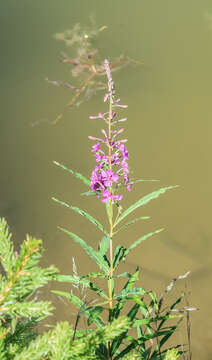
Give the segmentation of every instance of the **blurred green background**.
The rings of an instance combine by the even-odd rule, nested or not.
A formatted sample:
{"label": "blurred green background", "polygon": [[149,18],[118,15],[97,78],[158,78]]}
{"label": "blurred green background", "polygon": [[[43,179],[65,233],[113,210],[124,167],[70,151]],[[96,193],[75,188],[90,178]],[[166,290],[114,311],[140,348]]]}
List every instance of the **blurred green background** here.
{"label": "blurred green background", "polygon": [[[142,195],[161,186],[179,184],[180,188],[168,193],[144,209],[138,210],[138,215],[149,215],[153,218],[144,224],[139,223],[116,240],[126,245],[142,234],[160,227],[165,227],[166,231],[142,244],[125,265],[125,270],[132,271],[138,264],[142,269],[142,285],[160,291],[169,283],[170,279],[191,270],[187,286],[190,291],[190,304],[201,309],[192,314],[192,345],[194,360],[204,360],[211,359],[212,324],[211,291],[212,270],[211,266],[212,234],[211,226],[212,168],[211,164],[212,104],[212,3],[208,0],[171,1],[167,0],[142,0],[91,1],[21,0],[17,1],[7,0],[0,3],[1,124],[0,129],[0,215],[6,218],[17,242],[21,242],[26,233],[43,238],[46,250],[44,262],[56,264],[63,273],[72,273],[72,257],[74,256],[80,273],[88,273],[94,266],[84,253],[68,238],[57,229],[57,224],[70,229],[93,244],[98,241],[99,235],[91,225],[87,224],[85,219],[54,203],[50,198],[54,196],[98,215],[99,220],[105,219],[101,201],[79,197],[80,192],[87,191],[79,182],[52,164],[54,159],[89,176],[95,161],[90,151],[91,144],[87,135],[99,135],[99,122],[88,120],[89,116],[105,110],[103,94],[99,93],[88,102],[68,110],[62,120],[53,127],[42,119],[54,120],[71,98],[69,90],[51,86],[44,81],[44,77],[71,82],[70,68],[60,62],[60,52],[65,50],[63,43],[55,40],[52,36],[79,23],[83,26],[89,24],[88,15],[93,15],[99,28],[105,24],[108,28],[97,39],[96,45],[104,56],[111,59],[125,52],[131,57],[144,62],[142,67],[129,67],[113,74],[117,91],[123,103],[128,103],[126,130],[131,167],[136,178],[160,178],[160,183],[138,184],[123,202],[123,206],[127,206]],[[70,317],[70,310],[61,306],[57,317]],[[183,335],[179,334],[178,342],[184,342]],[[184,289],[184,283],[178,285],[180,291]]]}

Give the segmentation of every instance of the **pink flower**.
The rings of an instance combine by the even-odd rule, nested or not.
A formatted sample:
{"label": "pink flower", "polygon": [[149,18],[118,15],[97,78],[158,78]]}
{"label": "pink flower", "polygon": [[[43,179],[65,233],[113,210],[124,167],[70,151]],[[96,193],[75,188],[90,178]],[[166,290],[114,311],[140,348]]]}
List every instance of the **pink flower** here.
{"label": "pink flower", "polygon": [[122,200],[123,196],[124,195],[118,195],[120,194],[113,195],[109,190],[105,190],[102,195],[103,195],[102,200],[100,200],[104,203],[107,203],[110,198],[113,204],[115,201],[119,201]]}
{"label": "pink flower", "polygon": [[93,146],[91,152],[97,152],[98,151],[100,147],[100,143],[99,142],[94,145]]}
{"label": "pink flower", "polygon": [[[93,171],[90,179],[91,181],[91,189],[96,192],[97,196],[101,198],[102,203],[107,203],[110,199],[113,203],[122,200],[123,195],[119,194],[116,194],[116,190],[119,185],[125,185],[127,190],[130,191],[133,183],[129,183],[129,168],[128,164],[129,154],[125,145],[127,139],[116,140],[117,137],[121,135],[124,130],[123,128],[118,129],[114,129],[114,124],[116,127],[118,123],[126,120],[126,118],[117,119],[118,117],[117,113],[113,108],[126,108],[127,105],[120,105],[120,99],[115,97],[115,88],[110,69],[109,62],[105,59],[104,66],[108,81],[108,93],[104,96],[104,101],[109,101],[110,105],[110,111],[103,113],[99,112],[98,116],[90,116],[91,119],[103,119],[108,126],[108,132],[104,129],[101,130],[103,137],[99,138],[89,136],[90,139],[96,141],[91,150],[95,155],[97,165]],[[103,147],[105,147],[105,151],[103,151]]]}

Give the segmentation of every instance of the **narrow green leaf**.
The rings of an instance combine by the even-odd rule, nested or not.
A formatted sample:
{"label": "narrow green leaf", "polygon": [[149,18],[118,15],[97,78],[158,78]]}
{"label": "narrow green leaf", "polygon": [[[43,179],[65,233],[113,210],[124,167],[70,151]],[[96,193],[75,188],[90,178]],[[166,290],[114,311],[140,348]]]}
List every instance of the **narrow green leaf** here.
{"label": "narrow green leaf", "polygon": [[56,161],[53,161],[54,164],[60,167],[74,175],[77,179],[78,178],[87,185],[90,186],[90,180],[86,178],[86,177],[79,173],[70,169],[65,166],[61,164]]}
{"label": "narrow green leaf", "polygon": [[[106,211],[108,220],[110,225],[111,225],[111,222],[113,218],[113,206],[109,207],[109,203],[108,201],[105,205],[106,207]],[[111,215],[110,213],[111,210]]]}
{"label": "narrow green leaf", "polygon": [[[83,314],[88,318],[90,315],[90,311],[91,313],[90,307],[86,306],[88,305],[78,297],[70,293],[62,291],[54,290],[50,291],[55,294],[60,296],[65,297],[73,304],[78,308],[79,312],[79,314]],[[104,326],[104,322],[103,321],[100,317],[96,316],[96,318],[92,320],[95,324],[101,327]]]}
{"label": "narrow green leaf", "polygon": [[89,286],[90,290],[91,290],[97,293],[97,294],[105,299],[108,299],[108,297],[102,289],[101,289],[95,284],[91,282],[89,282]]}
{"label": "narrow green leaf", "polygon": [[139,267],[137,267],[135,273],[131,274],[130,279],[129,279],[124,287],[125,291],[126,290],[132,289],[132,287],[137,280],[139,280]]}
{"label": "narrow green leaf", "polygon": [[151,193],[146,195],[140,199],[134,204],[132,205],[121,214],[115,224],[116,225],[132,212],[137,209],[137,208],[146,204],[152,200],[158,197],[162,194],[166,192],[167,190],[172,189],[177,187],[179,186],[168,186],[170,187],[165,187]]}
{"label": "narrow green leaf", "polygon": [[129,345],[126,346],[124,350],[121,351],[118,355],[114,357],[114,360],[116,360],[124,358],[124,356],[134,349],[135,349],[138,344],[136,340],[134,339],[133,338]]}
{"label": "narrow green leaf", "polygon": [[[116,338],[112,341],[111,348],[111,353],[112,355],[116,354],[119,347],[122,343],[123,339],[126,340],[127,338],[127,331],[123,333],[119,335],[120,336]],[[133,326],[133,322],[137,313],[139,309],[139,305],[135,304],[136,305],[133,305],[129,312],[127,313],[127,317],[130,321],[132,327]]]}
{"label": "narrow green leaf", "polygon": [[[156,331],[153,332],[145,335],[143,336],[139,339],[141,342],[142,343],[145,341],[147,341],[151,339],[157,338],[161,336],[170,334],[170,327],[168,330]],[[154,359],[156,358],[152,358],[152,360]]]}
{"label": "narrow green leaf", "polygon": [[[117,354],[117,351],[119,347],[122,343],[123,339],[126,340],[127,340],[127,331],[125,331],[112,341],[111,348],[111,353],[112,355]],[[127,312],[127,317],[130,321],[131,326],[133,326],[133,322],[137,313],[139,309],[139,305],[135,304],[135,306],[134,304],[128,313]]]}
{"label": "narrow green leaf", "polygon": [[160,330],[166,321],[166,315],[167,317],[170,313],[170,311],[171,311],[182,301],[183,295],[180,296],[180,297],[176,299],[174,303],[172,304],[163,317],[165,318],[163,319],[162,319],[158,326],[158,330]]}
{"label": "narrow green leaf", "polygon": [[89,314],[87,322],[89,326],[93,323],[104,310],[104,308],[100,306],[94,306],[96,307],[91,307],[87,308],[87,311]]}
{"label": "narrow green leaf", "polygon": [[53,197],[52,199],[57,202],[64,206],[65,206],[69,208],[74,211],[83,216],[95,225],[100,230],[105,234],[108,235],[107,231],[104,228],[101,223],[86,212],[83,210],[82,210],[79,208],[68,204]]}
{"label": "narrow green leaf", "polygon": [[98,251],[99,249],[99,254],[100,252],[103,257],[107,252],[109,248],[109,244],[110,238],[109,236],[104,236],[101,240],[99,244]]}
{"label": "narrow green leaf", "polygon": [[166,331],[160,331],[156,332],[158,338],[160,335],[160,338],[159,342],[156,347],[156,349],[151,356],[152,360],[156,357],[154,356],[161,353],[161,351],[160,351],[162,347],[173,334],[176,331],[177,327],[178,326],[172,326]]}
{"label": "narrow green leaf", "polygon": [[96,192],[91,190],[90,191],[84,192],[79,195],[83,196],[87,196],[96,195]]}
{"label": "narrow green leaf", "polygon": [[60,282],[70,282],[76,284],[77,282],[86,285],[88,285],[89,281],[88,279],[89,277],[94,278],[98,278],[96,277],[103,278],[107,278],[107,275],[103,274],[105,273],[100,273],[92,272],[85,275],[77,277],[77,276],[70,275],[66,275],[56,274],[53,276],[53,280]]}
{"label": "narrow green leaf", "polygon": [[130,181],[130,183],[135,184],[135,183],[144,182],[158,182],[161,180],[155,179],[138,179]]}
{"label": "narrow green leaf", "polygon": [[81,309],[85,304],[80,298],[74,295],[69,292],[62,291],[56,290],[51,290],[51,292],[62,297],[65,297],[66,298],[71,302],[79,309]]}
{"label": "narrow green leaf", "polygon": [[149,310],[145,302],[140,298],[138,299],[136,299],[136,303],[140,306],[140,309],[143,317],[146,318],[148,315],[149,317]]}
{"label": "narrow green leaf", "polygon": [[164,230],[163,228],[161,229],[159,229],[153,232],[147,234],[143,236],[138,239],[126,250],[125,255],[126,256],[131,250],[137,246],[143,241],[152,236],[158,233],[159,233]]}
{"label": "narrow green leaf", "polygon": [[132,323],[134,327],[135,316],[137,315],[137,314],[140,307],[138,304],[134,304],[128,313],[127,316],[130,320],[131,321],[133,321],[133,323]]}
{"label": "narrow green leaf", "polygon": [[86,278],[92,277],[90,278],[99,278],[97,277],[102,278],[107,278],[107,275],[103,274],[105,273],[97,272],[90,272],[92,273],[87,273],[89,274],[82,276]]}
{"label": "narrow green leaf", "polygon": [[180,317],[182,317],[182,315],[164,315],[166,316],[155,317],[147,318],[139,320],[135,320],[133,324],[133,327],[145,325],[147,325],[151,323],[156,322],[160,320],[174,319]]}
{"label": "narrow green leaf", "polygon": [[97,252],[82,239],[80,237],[73,233],[63,228],[59,227],[62,231],[66,233],[70,236],[71,236],[73,240],[77,243],[81,245],[81,246],[87,253],[98,265],[107,275],[109,271],[109,269],[108,264],[104,260],[101,255]]}
{"label": "narrow green leaf", "polygon": [[[139,268],[137,268],[135,273],[133,274],[129,274],[129,279],[126,283],[122,291],[128,291],[132,289],[135,282],[136,281],[138,280],[139,276]],[[127,300],[127,298],[125,297],[123,298],[117,302],[117,303],[114,307],[112,314],[113,319],[114,318],[118,318]],[[116,296],[118,297],[118,293]]]}
{"label": "narrow green leaf", "polygon": [[119,300],[127,298],[134,296],[142,296],[148,293],[147,292],[145,289],[141,288],[132,288],[134,289],[126,290],[128,289],[123,289],[120,293],[114,296],[115,299]]}
{"label": "narrow green leaf", "polygon": [[115,233],[118,233],[119,231],[124,229],[130,225],[131,225],[137,222],[137,221],[149,219],[151,218],[148,216],[141,216],[143,217],[136,218],[128,222],[119,228]]}
{"label": "narrow green leaf", "polygon": [[[141,182],[158,182],[161,180],[155,179],[130,179],[129,184],[129,185],[133,185]],[[126,186],[123,184],[119,186],[121,187],[119,188],[123,188]]]}
{"label": "narrow green leaf", "polygon": [[114,278],[125,277],[126,277],[130,278],[131,276],[131,274],[129,272],[125,272],[117,275],[114,275]]}
{"label": "narrow green leaf", "polygon": [[101,289],[95,284],[90,281],[84,277],[80,277],[75,275],[74,276],[68,275],[63,275],[57,274],[59,275],[54,276],[54,280],[61,282],[70,282],[76,285],[82,284],[83,285],[90,288],[91,290],[96,292],[99,295],[106,299],[108,299],[107,295],[106,295],[102,289]]}
{"label": "narrow green leaf", "polygon": [[87,278],[77,276],[56,274],[54,277],[54,280],[60,282],[69,282],[75,284],[81,284],[87,286],[89,285],[89,280],[85,279]]}
{"label": "narrow green leaf", "polygon": [[122,245],[118,245],[116,249],[114,254],[113,265],[113,269],[115,270],[119,264],[122,259],[125,258],[126,251],[126,247],[125,249]]}
{"label": "narrow green leaf", "polygon": [[[150,355],[152,351],[152,346],[150,345],[146,350],[145,347],[141,353],[142,357],[145,359],[150,359]],[[145,341],[144,344],[145,346]]]}

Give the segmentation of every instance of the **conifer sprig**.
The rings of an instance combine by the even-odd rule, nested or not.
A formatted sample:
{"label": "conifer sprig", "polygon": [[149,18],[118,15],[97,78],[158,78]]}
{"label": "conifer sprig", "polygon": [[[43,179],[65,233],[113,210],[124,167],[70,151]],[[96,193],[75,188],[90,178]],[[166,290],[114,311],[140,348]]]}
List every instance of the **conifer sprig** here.
{"label": "conifer sprig", "polygon": [[5,219],[0,219],[0,257],[3,271],[0,277],[0,359],[5,360],[13,359],[12,354],[19,352],[35,337],[34,328],[37,323],[48,316],[52,314],[53,308],[52,304],[48,301],[36,301],[33,297],[36,291],[54,278],[59,271],[53,266],[46,268],[39,267],[38,263],[41,258],[43,249],[41,240],[28,236],[25,241],[21,244],[19,253],[15,251],[11,236]]}

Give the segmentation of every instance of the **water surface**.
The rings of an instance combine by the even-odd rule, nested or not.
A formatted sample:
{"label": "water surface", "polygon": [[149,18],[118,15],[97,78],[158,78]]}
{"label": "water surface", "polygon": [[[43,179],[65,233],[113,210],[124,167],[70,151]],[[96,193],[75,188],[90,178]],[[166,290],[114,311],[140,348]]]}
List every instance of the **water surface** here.
{"label": "water surface", "polygon": [[[150,215],[153,219],[144,225],[137,225],[119,239],[126,245],[143,233],[163,226],[167,229],[154,239],[148,241],[132,254],[126,267],[132,271],[137,263],[143,268],[142,279],[144,285],[161,291],[171,278],[191,270],[191,276],[187,286],[191,290],[190,303],[202,309],[192,315],[192,342],[194,359],[211,359],[211,305],[211,223],[212,169],[211,165],[212,101],[212,77],[211,73],[212,53],[212,3],[205,0],[172,1],[166,0],[148,0],[131,2],[124,0],[108,1],[103,3],[96,0],[71,2],[50,0],[31,2],[24,0],[16,2],[9,0],[0,4],[1,50],[1,116],[0,139],[1,148],[0,215],[5,216],[18,243],[29,233],[43,238],[46,250],[44,264],[55,263],[65,274],[72,271],[72,256],[76,258],[80,273],[85,273],[95,268],[85,254],[68,238],[57,229],[57,225],[65,226],[93,243],[99,239],[99,234],[84,219],[57,205],[51,199],[52,195],[99,215],[99,220],[103,220],[103,209],[100,203],[91,199],[87,202],[78,194],[85,190],[81,184],[53,165],[53,160],[57,160],[89,176],[94,164],[87,135],[98,134],[97,123],[88,120],[89,115],[105,109],[100,94],[80,107],[70,109],[56,126],[51,126],[41,119],[54,120],[70,98],[70,93],[65,89],[52,87],[43,80],[47,76],[52,79],[71,80],[69,70],[59,60],[59,54],[65,47],[53,38],[53,34],[72,27],[75,23],[88,24],[88,14],[93,14],[98,26],[107,25],[107,29],[97,43],[105,57],[111,58],[125,52],[131,57],[145,62],[143,67],[128,68],[114,74],[117,90],[123,102],[128,104],[126,130],[128,134],[132,168],[136,177],[161,179],[159,184],[139,184],[122,205],[126,206],[142,195],[160,186],[180,184],[180,188],[170,192],[144,209],[138,211],[138,215]],[[183,283],[178,285],[179,292],[185,287]],[[40,120],[38,127],[31,125]],[[62,306],[57,316],[62,316]]]}

